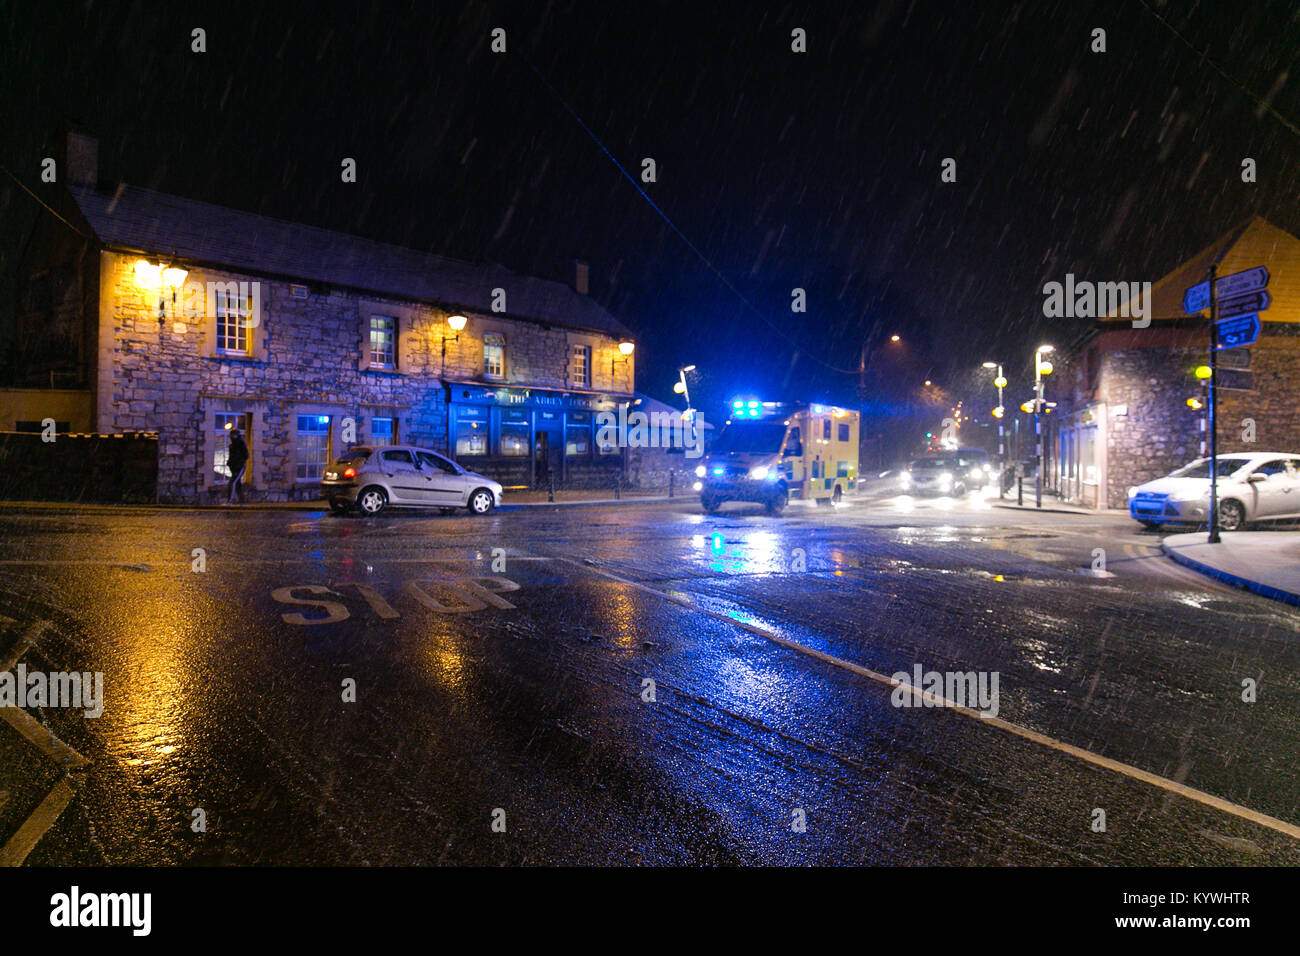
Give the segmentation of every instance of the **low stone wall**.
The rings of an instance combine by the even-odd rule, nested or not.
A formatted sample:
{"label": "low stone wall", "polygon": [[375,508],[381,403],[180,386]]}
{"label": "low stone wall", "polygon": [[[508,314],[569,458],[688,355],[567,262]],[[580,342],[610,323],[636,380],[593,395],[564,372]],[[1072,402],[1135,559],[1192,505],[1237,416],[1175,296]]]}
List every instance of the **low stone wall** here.
{"label": "low stone wall", "polygon": [[100,435],[57,435],[54,441],[46,442],[39,433],[0,433],[0,500],[73,501],[107,503],[153,503],[156,499],[158,471],[158,437],[152,434]]}

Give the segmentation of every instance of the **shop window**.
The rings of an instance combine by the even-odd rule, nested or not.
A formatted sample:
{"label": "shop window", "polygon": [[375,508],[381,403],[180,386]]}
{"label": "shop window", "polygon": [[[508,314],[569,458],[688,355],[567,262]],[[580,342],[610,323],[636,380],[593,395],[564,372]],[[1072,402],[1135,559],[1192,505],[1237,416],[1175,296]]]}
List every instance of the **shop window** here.
{"label": "shop window", "polygon": [[[236,428],[240,430],[251,455],[253,446],[249,430],[250,415],[245,413],[216,412],[214,416],[215,436],[213,458],[213,470],[220,477],[228,480],[232,476],[228,465],[229,443],[231,431]],[[245,469],[245,484],[252,470],[251,465]]]}
{"label": "shop window", "polygon": [[456,457],[486,455],[488,452],[488,425],[485,413],[482,409],[470,408],[457,408],[454,426],[454,448]]}
{"label": "shop window", "polygon": [[529,455],[530,437],[529,425],[524,412],[507,410],[504,414],[500,425],[499,454],[513,457],[525,456]]}
{"label": "shop window", "polygon": [[370,430],[369,441],[372,446],[384,446],[397,444],[397,434],[395,418],[387,417],[372,417],[370,421]]}
{"label": "shop window", "polygon": [[392,370],[395,366],[397,320],[392,316],[372,315],[370,319],[369,342],[369,366],[373,369]]}
{"label": "shop window", "polygon": [[591,448],[591,414],[587,412],[569,413],[566,428],[565,451],[566,456],[586,456],[590,454]]}
{"label": "shop window", "polygon": [[504,377],[505,358],[505,337],[502,333],[490,332],[484,334],[484,377],[491,379],[500,379]]}
{"label": "shop window", "polygon": [[298,415],[296,434],[296,480],[319,480],[325,467],[330,462],[330,416],[322,415]]}
{"label": "shop window", "polygon": [[591,347],[584,345],[574,345],[571,351],[570,378],[573,385],[584,387],[591,387]]}

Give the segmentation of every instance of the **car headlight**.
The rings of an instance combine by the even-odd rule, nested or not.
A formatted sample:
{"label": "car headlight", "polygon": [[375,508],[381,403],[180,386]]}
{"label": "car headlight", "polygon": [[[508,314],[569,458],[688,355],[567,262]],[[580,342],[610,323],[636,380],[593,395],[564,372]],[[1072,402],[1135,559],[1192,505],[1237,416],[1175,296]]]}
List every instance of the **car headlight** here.
{"label": "car headlight", "polygon": [[1130,486],[1127,491],[1128,498],[1132,499],[1136,496],[1139,490],[1137,486]]}
{"label": "car headlight", "polygon": [[761,465],[755,467],[750,470],[749,475],[752,479],[760,480],[768,478],[769,468],[765,465]]}
{"label": "car headlight", "polygon": [[1170,500],[1178,502],[1189,502],[1203,499],[1208,497],[1208,488],[1204,489],[1191,489],[1173,492],[1170,496]]}
{"label": "car headlight", "polygon": [[940,475],[939,481],[942,486],[947,487],[952,484],[952,474],[945,472]]}
{"label": "car headlight", "polygon": [[700,464],[695,470],[696,477],[704,477],[706,473],[706,469],[704,465]]}
{"label": "car headlight", "polygon": [[907,473],[903,473],[900,477],[900,482],[903,487],[910,487],[912,480],[911,475]]}
{"label": "car headlight", "polygon": [[969,477],[973,479],[979,479],[983,473],[979,466],[971,469],[969,473]]}

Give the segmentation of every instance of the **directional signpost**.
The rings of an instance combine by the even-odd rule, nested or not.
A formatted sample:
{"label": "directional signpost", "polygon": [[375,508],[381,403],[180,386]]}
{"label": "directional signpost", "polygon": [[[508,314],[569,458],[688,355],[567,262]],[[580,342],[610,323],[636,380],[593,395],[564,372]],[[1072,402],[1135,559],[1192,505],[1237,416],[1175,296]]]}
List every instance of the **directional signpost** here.
{"label": "directional signpost", "polygon": [[1210,448],[1210,476],[1209,543],[1219,543],[1217,487],[1217,371],[1216,356],[1219,351],[1247,346],[1255,342],[1262,330],[1258,313],[1271,306],[1271,297],[1266,290],[1270,277],[1268,270],[1262,265],[1216,279],[1217,263],[1209,265],[1209,279],[1185,289],[1183,304],[1185,313],[1194,314],[1208,308],[1210,312],[1210,342],[1208,394],[1208,425]]}
{"label": "directional signpost", "polygon": [[1261,330],[1261,324],[1256,314],[1240,315],[1226,319],[1222,319],[1216,323],[1217,332],[1214,350],[1218,351],[1246,346],[1255,342]]}

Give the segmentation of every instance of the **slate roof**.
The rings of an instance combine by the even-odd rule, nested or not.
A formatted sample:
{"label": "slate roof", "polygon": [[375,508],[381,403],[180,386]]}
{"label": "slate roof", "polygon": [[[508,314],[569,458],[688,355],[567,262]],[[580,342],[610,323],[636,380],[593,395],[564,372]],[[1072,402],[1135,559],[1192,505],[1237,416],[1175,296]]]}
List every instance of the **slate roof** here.
{"label": "slate roof", "polygon": [[493,288],[506,289],[508,316],[532,319],[545,324],[603,332],[616,337],[630,337],[630,331],[594,300],[563,283],[520,275],[496,264],[475,264],[311,226],[285,221],[124,184],[112,193],[90,189],[72,190],[72,197],[99,240],[109,246],[228,269],[364,291],[489,314]]}

